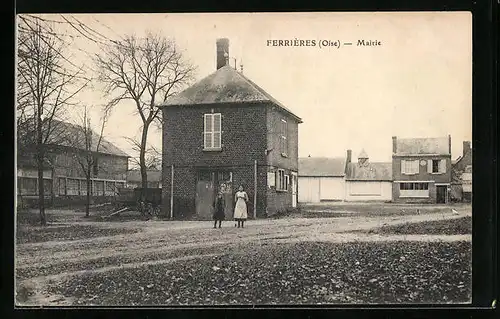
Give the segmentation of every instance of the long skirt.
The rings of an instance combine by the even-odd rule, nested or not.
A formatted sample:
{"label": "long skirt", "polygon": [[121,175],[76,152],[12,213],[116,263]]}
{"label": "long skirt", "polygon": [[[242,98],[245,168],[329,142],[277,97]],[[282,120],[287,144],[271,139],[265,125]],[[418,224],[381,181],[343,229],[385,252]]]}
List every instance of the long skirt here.
{"label": "long skirt", "polygon": [[220,221],[224,220],[225,218],[225,213],[223,209],[224,208],[218,208],[220,209],[216,209],[213,214],[213,220]]}
{"label": "long skirt", "polygon": [[241,198],[238,198],[238,199],[235,206],[234,217],[235,220],[243,220],[247,219],[247,206],[245,200]]}

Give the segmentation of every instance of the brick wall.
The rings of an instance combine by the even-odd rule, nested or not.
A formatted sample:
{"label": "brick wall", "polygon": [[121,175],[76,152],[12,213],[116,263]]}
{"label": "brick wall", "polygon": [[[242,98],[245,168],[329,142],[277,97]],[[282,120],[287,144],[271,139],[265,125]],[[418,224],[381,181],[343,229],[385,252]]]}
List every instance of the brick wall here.
{"label": "brick wall", "polygon": [[[189,218],[195,214],[196,179],[196,169],[193,167],[186,167],[174,166],[174,218],[178,219]],[[170,216],[170,211],[171,189],[172,185],[171,176],[171,166],[164,163],[162,163],[163,168],[162,197],[162,215],[166,216]]]}
{"label": "brick wall", "polygon": [[407,203],[435,203],[436,201],[437,196],[436,191],[436,187],[434,183],[429,183],[429,197],[427,198],[412,198],[406,197],[400,198],[400,184],[394,182],[392,185],[392,196],[393,202],[400,203],[402,202]]}
{"label": "brick wall", "polygon": [[[163,130],[163,162],[169,165],[197,165],[214,166],[252,164],[255,159],[262,163],[265,159],[266,139],[266,121],[265,104],[222,104],[218,105],[189,107],[164,107],[163,112],[164,125]],[[203,132],[204,126],[203,115],[211,112],[222,114],[222,151],[208,152],[203,150]]]}
{"label": "brick wall", "polygon": [[[393,174],[393,180],[398,181],[434,181],[437,183],[451,183],[451,157],[448,155],[444,155],[442,156],[421,157],[417,157],[405,156],[406,157],[393,156],[392,166]],[[419,164],[419,173],[412,175],[406,175],[401,173],[401,160],[425,160],[426,162],[429,160],[438,160],[441,159],[446,159],[446,172],[442,174],[433,174],[427,172],[427,163],[424,167]]]}
{"label": "brick wall", "polygon": [[[258,103],[236,104],[213,105],[190,107],[164,107],[163,112],[164,125],[163,132],[163,213],[168,216],[170,208],[171,164],[175,168],[174,187],[174,214],[176,218],[190,217],[196,212],[195,203],[197,168],[227,169],[233,173],[233,191],[235,192],[239,185],[243,186],[249,197],[248,212],[249,217],[253,216],[254,194],[254,160],[258,162],[257,201],[257,216],[262,217],[292,206],[292,200],[291,189],[288,193],[278,192],[267,187],[267,174],[270,163],[284,169],[297,171],[298,163],[298,123],[292,118],[265,104]],[[203,151],[203,134],[204,120],[203,115],[207,113],[222,113],[222,151]],[[279,151],[279,138],[278,123],[283,117],[288,121],[289,157],[282,157]],[[265,150],[275,148],[267,156]],[[267,207],[267,202],[271,202],[271,207]]]}
{"label": "brick wall", "polygon": [[[272,150],[268,155],[268,167],[267,171],[274,172],[279,168],[285,170],[285,174],[290,175],[290,183],[288,191],[277,191],[275,187],[266,187],[267,209],[267,215],[271,216],[279,212],[282,212],[292,208],[291,172],[298,172],[298,129],[299,123],[292,117],[273,106],[268,108],[267,115],[267,122],[268,134],[267,149]],[[280,126],[283,119],[287,122],[287,155],[285,158],[280,151],[280,139],[281,141]]]}
{"label": "brick wall", "polygon": [[[281,168],[297,171],[298,169],[298,123],[295,119],[274,107],[269,107],[267,110],[267,128],[268,132],[267,149],[272,150],[268,155],[268,165],[277,166]],[[288,152],[287,157],[282,156],[280,150],[280,141],[281,137],[280,130],[280,125],[282,120],[287,121],[287,132]]]}
{"label": "brick wall", "polygon": [[[202,167],[223,168],[233,172],[233,188],[234,192],[239,185],[243,185],[249,196],[251,203],[249,203],[249,216],[253,215],[254,160],[258,161],[259,165],[265,165],[266,133],[266,119],[265,104],[225,104],[219,105],[188,107],[167,107],[163,109],[164,126],[163,133],[163,182],[164,214],[170,214],[171,165],[174,164],[174,213],[176,218],[191,217],[195,212],[196,181],[197,169]],[[222,114],[222,151],[203,151],[203,144],[204,114],[213,112]],[[258,183],[259,187],[258,198],[264,198],[265,192],[266,174],[260,174]],[[265,210],[265,202],[257,200],[258,210]]]}

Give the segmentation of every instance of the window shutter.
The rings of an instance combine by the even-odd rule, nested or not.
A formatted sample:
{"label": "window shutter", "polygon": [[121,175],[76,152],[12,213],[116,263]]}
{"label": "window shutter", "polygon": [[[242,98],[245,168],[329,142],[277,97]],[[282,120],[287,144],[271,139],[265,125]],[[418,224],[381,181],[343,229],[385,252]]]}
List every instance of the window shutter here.
{"label": "window shutter", "polygon": [[221,132],[221,114],[219,113],[213,115],[214,121],[214,126],[213,128],[214,132]]}
{"label": "window shutter", "polygon": [[210,126],[210,114],[205,114],[204,117],[204,131],[203,129],[204,142],[203,146],[204,148],[208,148],[209,146],[209,139],[207,134]]}
{"label": "window shutter", "polygon": [[406,162],[405,160],[401,160],[401,173],[404,174],[405,172],[405,166]]}
{"label": "window shutter", "polygon": [[439,165],[439,169],[440,173],[446,173],[446,161],[447,160],[441,159]]}
{"label": "window shutter", "polygon": [[204,131],[205,133],[210,132],[212,131],[211,127],[212,121],[212,115],[210,114],[205,114],[204,117]]}
{"label": "window shutter", "polygon": [[276,170],[275,173],[275,188],[278,189],[279,189],[279,170]]}
{"label": "window shutter", "polygon": [[428,160],[427,163],[427,171],[428,173],[432,173],[433,169],[433,162],[432,160]]}
{"label": "window shutter", "polygon": [[216,137],[215,143],[218,144],[215,146],[219,148],[222,147],[222,117],[220,113],[215,115],[215,127],[217,132]]}

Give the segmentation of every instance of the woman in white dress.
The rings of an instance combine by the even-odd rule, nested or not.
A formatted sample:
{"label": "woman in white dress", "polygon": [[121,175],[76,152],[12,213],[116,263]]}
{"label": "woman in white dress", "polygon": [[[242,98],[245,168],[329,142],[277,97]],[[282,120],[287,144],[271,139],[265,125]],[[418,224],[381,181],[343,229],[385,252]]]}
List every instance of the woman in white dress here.
{"label": "woman in white dress", "polygon": [[243,186],[239,186],[238,191],[235,195],[235,203],[234,218],[237,222],[237,227],[240,228],[244,228],[244,222],[247,218],[247,206],[246,202],[248,201],[248,197],[247,193],[243,191]]}

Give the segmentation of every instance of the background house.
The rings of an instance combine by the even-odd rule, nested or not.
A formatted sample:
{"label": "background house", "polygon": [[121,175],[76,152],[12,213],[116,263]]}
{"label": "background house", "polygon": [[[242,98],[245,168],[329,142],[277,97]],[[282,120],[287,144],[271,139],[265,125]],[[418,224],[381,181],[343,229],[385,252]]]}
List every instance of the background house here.
{"label": "background house", "polygon": [[[87,191],[87,184],[84,172],[80,164],[85,154],[85,145],[81,137],[83,130],[77,125],[53,120],[53,131],[51,135],[59,138],[49,138],[46,148],[46,155],[44,171],[45,197],[50,200],[47,204],[61,205],[84,202]],[[128,167],[128,155],[102,137],[99,152],[92,153],[96,157],[95,164],[92,168],[91,188],[94,201],[104,200],[107,196],[114,196],[120,188],[124,188],[126,183],[126,174]],[[38,189],[37,168],[34,153],[20,152],[17,156],[17,196],[19,204],[36,205],[38,197]],[[92,136],[92,144],[95,149],[99,135],[94,132]]]}
{"label": "background house", "polygon": [[[139,169],[133,169],[128,171],[127,172],[127,177],[126,181],[127,183],[127,188],[142,188],[142,180],[141,173]],[[161,170],[153,169],[149,169],[145,172],[147,173],[147,188],[161,188]]]}
{"label": "background house", "polygon": [[229,43],[228,39],[220,39],[216,41],[217,59],[217,71],[170,99],[162,106],[163,120],[162,200],[164,213],[169,214],[171,210],[171,197],[174,217],[178,218],[190,216],[206,219],[211,218],[213,201],[217,192],[223,193],[226,200],[226,217],[231,218],[234,202],[234,193],[241,184],[250,197],[248,216],[253,216],[254,208],[258,216],[270,215],[296,206],[297,202],[298,138],[298,124],[302,122],[296,115],[242,74],[228,65]]}
{"label": "background house", "polygon": [[346,160],[345,158],[325,158],[321,157],[317,158],[311,157],[299,158],[298,187],[298,200],[302,203],[316,203],[322,201],[340,201],[344,200],[345,190],[345,184],[344,180]]}
{"label": "background house", "polygon": [[347,161],[345,179],[345,189],[346,193],[345,198],[346,201],[392,201],[392,163],[374,162],[370,162],[367,154],[363,149],[359,155],[357,162],[351,162],[351,158],[352,150],[347,150]]}
{"label": "background house", "polygon": [[470,141],[463,141],[463,151],[462,155],[457,160],[453,162],[452,167],[451,197],[455,201],[465,201],[470,202],[472,199],[472,150]]}
{"label": "background house", "polygon": [[392,165],[393,175],[393,200],[399,202],[420,202],[445,203],[449,201],[449,196],[451,180],[451,136],[446,137],[434,138],[407,138],[401,139],[393,136],[393,161]]}

